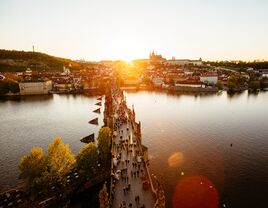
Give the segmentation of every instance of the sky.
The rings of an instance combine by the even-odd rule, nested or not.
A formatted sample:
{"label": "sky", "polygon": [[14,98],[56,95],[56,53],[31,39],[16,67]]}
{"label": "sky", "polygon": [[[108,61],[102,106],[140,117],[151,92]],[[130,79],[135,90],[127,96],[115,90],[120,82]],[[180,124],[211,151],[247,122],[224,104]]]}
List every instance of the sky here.
{"label": "sky", "polygon": [[35,51],[47,53],[52,55],[74,59],[83,59],[91,61],[124,59],[125,60],[148,58],[150,51],[154,50],[159,54],[168,59],[174,57],[178,59],[182,58],[210,60],[243,60],[247,61],[259,59],[268,60],[268,0],[263,0],[0,0],[0,49],[31,51],[34,44]]}

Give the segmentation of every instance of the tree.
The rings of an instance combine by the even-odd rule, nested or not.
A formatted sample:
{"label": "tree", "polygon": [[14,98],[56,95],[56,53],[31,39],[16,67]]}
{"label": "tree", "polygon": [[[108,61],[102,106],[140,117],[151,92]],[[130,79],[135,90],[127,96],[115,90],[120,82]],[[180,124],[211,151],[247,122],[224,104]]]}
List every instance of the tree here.
{"label": "tree", "polygon": [[48,150],[47,156],[40,147],[36,147],[32,148],[30,154],[27,156],[23,156],[19,164],[19,168],[21,171],[21,176],[24,180],[26,185],[26,189],[31,192],[33,196],[41,190],[43,194],[46,193],[50,193],[52,186],[55,186],[56,190],[59,190],[64,184],[66,180],[67,174],[74,163],[75,159],[69,148],[69,145],[62,144],[62,138],[55,138],[52,144],[49,145]]}
{"label": "tree", "polygon": [[260,81],[260,88],[263,89],[268,88],[268,79],[266,76],[264,79],[263,77]]}
{"label": "tree", "polygon": [[111,131],[109,127],[102,127],[99,131],[97,140],[98,142],[98,148],[101,154],[104,153],[110,153],[111,139]]}
{"label": "tree", "polygon": [[16,93],[20,92],[19,85],[17,81],[10,79],[5,79],[7,80],[0,81],[0,94],[5,94],[9,92],[10,90],[12,93]]}
{"label": "tree", "polygon": [[107,191],[106,182],[105,182],[103,186],[103,187],[99,193],[99,196],[100,208],[109,208],[109,200]]}
{"label": "tree", "polygon": [[17,82],[13,80],[8,80],[9,89],[12,93],[16,93],[20,92],[19,86],[18,82]]}
{"label": "tree", "polygon": [[260,81],[256,80],[254,81],[250,81],[249,84],[249,89],[251,89],[255,91],[259,89],[260,89]]}
{"label": "tree", "polygon": [[231,92],[240,91],[245,85],[246,79],[244,77],[240,76],[230,76],[227,83],[228,91]]}
{"label": "tree", "polygon": [[96,147],[92,142],[83,147],[83,149],[77,154],[76,158],[77,166],[81,173],[87,178],[89,178],[95,175],[98,167],[97,165],[98,157],[97,147]]}
{"label": "tree", "polygon": [[216,87],[220,90],[224,89],[223,88],[223,86],[221,82],[217,82],[216,85]]}
{"label": "tree", "polygon": [[21,176],[24,180],[26,183],[26,187],[29,189],[35,188],[38,185],[42,185],[43,180],[42,179],[48,169],[48,162],[45,154],[43,150],[39,147],[33,147],[31,150],[30,154],[27,156],[23,156],[19,164],[19,168],[21,172]]}
{"label": "tree", "polygon": [[7,82],[5,81],[1,81],[0,84],[0,95],[3,94],[1,95],[8,93],[9,91],[9,86]]}
{"label": "tree", "polygon": [[48,160],[50,168],[50,171],[53,176],[53,178],[58,179],[60,182],[62,179],[62,177],[70,171],[70,169],[75,162],[75,158],[73,154],[71,152],[69,146],[62,143],[62,138],[58,137],[54,139],[53,143],[49,145],[48,150]]}
{"label": "tree", "polygon": [[230,81],[229,80],[227,84],[228,90],[228,92],[234,92],[236,89],[236,84],[234,82]]}
{"label": "tree", "polygon": [[111,131],[109,127],[102,127],[99,131],[97,141],[98,141],[99,159],[99,160],[104,167],[106,167],[110,165],[111,155]]}

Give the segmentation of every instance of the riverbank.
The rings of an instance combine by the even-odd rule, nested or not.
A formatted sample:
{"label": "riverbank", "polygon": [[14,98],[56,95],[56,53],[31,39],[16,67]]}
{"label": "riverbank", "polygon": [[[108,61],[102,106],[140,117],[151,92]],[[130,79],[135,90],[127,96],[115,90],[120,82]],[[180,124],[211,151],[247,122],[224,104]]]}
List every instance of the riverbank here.
{"label": "riverbank", "polygon": [[[126,86],[124,87],[120,87],[121,90],[130,91],[146,91],[165,92],[169,93],[194,94],[207,94],[212,93],[210,94],[216,93],[220,91],[225,91],[230,95],[247,91],[247,90],[253,93],[256,93],[264,91],[268,91],[268,87],[262,90],[251,90],[247,88],[240,88],[229,90],[226,87],[221,90],[216,87],[186,87],[176,86],[178,87],[173,86],[162,88],[163,87],[143,86]],[[54,94],[65,95],[79,95],[96,96],[100,94],[104,93],[103,90],[97,89],[86,89],[88,90],[68,91],[52,91],[48,94],[42,94],[24,95],[20,95],[20,93],[9,93],[2,95],[0,95],[0,99],[5,100],[5,99],[14,100],[18,100],[19,98],[26,97],[45,96],[49,96]]]}
{"label": "riverbank", "polygon": [[97,95],[105,93],[103,92],[104,91],[97,88],[93,88],[95,89],[88,89],[70,90],[61,91],[53,90],[48,92],[50,93],[43,93],[37,94],[39,93],[27,94],[15,93],[9,92],[5,94],[0,94],[0,97],[9,97],[26,96],[37,96],[57,94],[71,94],[76,95],[82,94]]}

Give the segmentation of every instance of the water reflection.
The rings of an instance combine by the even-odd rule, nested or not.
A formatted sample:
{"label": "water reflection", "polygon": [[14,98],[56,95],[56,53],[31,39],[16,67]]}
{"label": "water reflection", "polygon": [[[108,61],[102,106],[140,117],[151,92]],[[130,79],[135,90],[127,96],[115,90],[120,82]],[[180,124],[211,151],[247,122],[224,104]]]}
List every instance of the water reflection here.
{"label": "water reflection", "polygon": [[[259,93],[257,97],[250,95],[250,103],[248,93],[244,92],[231,97],[225,92],[211,95],[179,95],[156,92],[141,91],[141,92],[125,92],[130,107],[134,104],[137,119],[141,121],[143,142],[149,149],[149,154],[151,169],[154,174],[163,174],[165,183],[165,190],[167,202],[167,207],[172,207],[173,194],[175,193],[176,183],[184,177],[197,176],[205,177],[217,187],[217,192],[219,196],[219,206],[225,205],[227,207],[256,207],[256,203],[261,207],[267,207],[267,202],[264,191],[267,186],[264,181],[267,181],[268,169],[267,163],[268,157],[268,130],[267,126],[268,120],[267,108],[268,102],[268,93]],[[242,200],[236,196],[242,196],[247,200]]]}
{"label": "water reflection", "polygon": [[53,97],[53,95],[35,95],[29,96],[25,95],[27,96],[0,96],[0,102],[16,101],[21,102],[19,101],[32,102],[36,102],[34,101],[38,102],[47,100],[51,100]]}
{"label": "water reflection", "polygon": [[230,99],[234,98],[238,98],[243,95],[246,95],[244,94],[248,92],[245,91],[240,91],[242,92],[231,92],[227,93],[228,98]]}

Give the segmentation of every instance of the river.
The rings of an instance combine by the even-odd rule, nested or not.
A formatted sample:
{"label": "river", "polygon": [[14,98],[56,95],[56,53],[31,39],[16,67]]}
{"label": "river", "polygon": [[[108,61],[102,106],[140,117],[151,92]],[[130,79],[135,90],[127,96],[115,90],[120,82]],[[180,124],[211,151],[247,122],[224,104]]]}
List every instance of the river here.
{"label": "river", "polygon": [[[27,96],[17,100],[0,100],[0,115],[1,119],[0,130],[0,190],[2,191],[17,184],[19,173],[17,166],[22,156],[29,153],[30,149],[34,146],[40,146],[46,151],[48,144],[52,143],[54,138],[59,136],[63,138],[63,143],[69,144],[71,151],[75,154],[83,147],[84,143],[80,142],[80,139],[92,133],[95,133],[95,139],[99,129],[103,124],[104,97],[103,99],[101,109],[101,114],[92,113],[92,111],[100,107],[94,104],[98,102],[96,96],[89,97],[80,95],[53,95],[49,96]],[[99,118],[99,126],[89,124],[88,121],[97,117]]]}
{"label": "river", "polygon": [[219,207],[268,207],[267,192],[268,182],[268,93],[250,94],[246,92],[231,96],[224,92],[213,95],[178,95],[155,92],[138,92],[125,92],[129,106],[135,105],[136,119],[141,120],[143,144],[149,148],[150,168],[154,174],[164,176],[164,184],[167,200],[167,207],[172,207],[172,201],[179,207],[185,207],[190,204],[194,207],[214,207],[212,206],[204,206],[205,202],[200,202],[195,194],[200,195],[204,193],[211,194],[208,200],[210,205],[214,199],[219,202]]}
{"label": "river", "polygon": [[[242,93],[231,96],[225,92],[211,95],[190,95],[170,94],[159,92],[137,91],[126,91],[126,95],[128,106],[134,105],[137,120],[141,121],[143,144],[149,148],[150,168],[151,172],[158,176],[163,175],[167,203],[167,207],[172,207],[172,203],[176,204],[180,199],[180,208],[190,204],[194,207],[198,207],[198,203],[205,203],[194,197],[206,194],[210,203],[214,201],[221,207],[268,207],[267,199],[268,171],[268,93],[250,94],[246,91]],[[21,156],[28,153],[32,146],[40,146],[45,149],[55,136],[62,136],[65,143],[69,143],[73,153],[77,153],[83,145],[79,140],[92,132],[96,133],[101,125],[97,126],[89,125],[87,121],[98,116],[101,121],[103,116],[91,112],[95,109],[96,97],[65,95],[55,95],[47,97],[41,97],[37,96],[24,98],[18,101],[0,101],[0,108],[1,121],[0,130],[0,186],[2,190],[17,183],[18,173],[17,164]]]}

